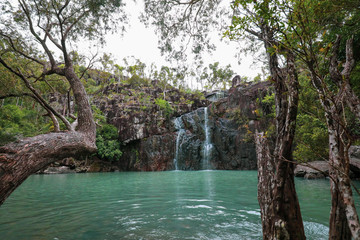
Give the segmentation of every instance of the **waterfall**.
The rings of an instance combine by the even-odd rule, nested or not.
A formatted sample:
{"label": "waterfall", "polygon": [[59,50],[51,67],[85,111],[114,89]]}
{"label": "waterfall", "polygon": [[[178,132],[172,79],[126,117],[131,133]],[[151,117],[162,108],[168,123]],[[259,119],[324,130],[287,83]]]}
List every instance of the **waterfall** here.
{"label": "waterfall", "polygon": [[176,148],[175,153],[175,158],[173,159],[174,167],[175,165],[175,170],[179,170],[178,164],[179,156],[180,146],[182,138],[186,131],[185,130],[183,127],[182,121],[181,117],[179,117],[174,120],[175,129],[179,131],[177,131]]}
{"label": "waterfall", "polygon": [[206,170],[211,168],[210,163],[210,158],[213,146],[211,142],[210,129],[208,122],[208,107],[205,107],[204,110],[204,123],[205,139],[203,149],[203,169]]}

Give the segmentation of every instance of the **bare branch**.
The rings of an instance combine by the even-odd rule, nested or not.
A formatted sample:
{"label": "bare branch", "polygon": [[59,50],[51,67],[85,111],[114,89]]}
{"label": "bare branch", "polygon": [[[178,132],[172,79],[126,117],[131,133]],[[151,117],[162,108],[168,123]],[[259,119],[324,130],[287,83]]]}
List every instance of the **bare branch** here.
{"label": "bare branch", "polygon": [[12,38],[10,36],[6,35],[1,32],[0,31],[0,35],[8,39],[8,43],[9,42],[12,49],[17,53],[26,58],[39,64],[44,66],[45,64],[44,62],[29,55],[20,50],[16,47],[14,42]]}
{"label": "bare branch", "polygon": [[17,94],[12,94],[2,95],[1,94],[0,99],[4,99],[12,97],[21,97],[26,96],[34,98],[36,100],[37,100],[35,95],[34,95],[30,93],[19,93]]}
{"label": "bare branch", "polygon": [[32,18],[31,20],[30,12],[24,0],[19,0],[19,3],[26,16],[27,17],[30,31],[32,34],[41,45],[49,58],[50,62],[52,66],[55,66],[56,64],[55,60],[51,52],[46,44],[35,31],[33,25]]}

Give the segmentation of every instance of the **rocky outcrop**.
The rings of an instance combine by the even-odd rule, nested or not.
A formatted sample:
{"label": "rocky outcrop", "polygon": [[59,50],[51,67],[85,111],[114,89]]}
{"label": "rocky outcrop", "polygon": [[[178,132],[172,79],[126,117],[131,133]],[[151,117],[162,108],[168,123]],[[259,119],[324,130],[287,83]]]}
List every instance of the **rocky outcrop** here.
{"label": "rocky outcrop", "polygon": [[119,138],[120,142],[127,143],[137,140],[147,138],[151,136],[165,134],[169,132],[170,124],[170,119],[188,112],[193,111],[200,107],[206,106],[209,102],[194,94],[183,92],[172,87],[165,91],[165,100],[168,104],[164,110],[159,104],[155,104],[157,99],[163,99],[164,95],[164,91],[154,83],[154,85],[146,86],[136,86],[121,84],[111,84],[105,87],[103,91],[103,97],[93,99],[93,101],[105,115],[108,123],[117,127],[119,131]]}
{"label": "rocky outcrop", "polygon": [[71,173],[75,173],[75,171],[71,169],[69,168],[71,167],[65,166],[60,166],[58,167],[49,167],[45,169],[42,173],[45,174],[60,174]]}
{"label": "rocky outcrop", "polygon": [[[324,178],[328,176],[329,172],[329,166],[328,162],[324,161],[313,161],[315,162],[311,162],[307,163],[312,167],[309,167],[301,165],[297,165],[295,169],[294,173],[296,177],[303,177],[306,179],[315,179]],[[349,148],[350,166],[350,177],[352,178],[356,178],[356,179],[360,178],[360,146],[353,146]]]}
{"label": "rocky outcrop", "polygon": [[[209,160],[205,168],[224,170],[245,170],[256,169],[256,160],[255,145],[253,141],[253,132],[261,117],[257,109],[259,100],[268,93],[270,82],[263,82],[255,84],[245,83],[232,87],[226,94],[213,94],[211,101],[207,101],[202,95],[188,93],[170,87],[165,93],[167,102],[171,111],[167,112],[155,103],[156,99],[163,98],[164,91],[155,85],[134,86],[123,84],[110,84],[105,87],[98,96],[92,96],[91,101],[105,114],[107,122],[117,127],[119,134],[119,140],[122,144],[122,157],[116,161],[110,162],[102,161],[93,157],[86,160],[76,161],[69,159],[52,166],[46,173],[60,172],[66,170],[76,172],[123,171],[161,171],[178,169],[183,170],[197,170],[204,169],[205,158]],[[210,150],[205,153],[205,140],[210,142]],[[205,125],[205,107],[207,107],[207,120]],[[181,126],[181,131],[175,123],[175,118]],[[219,95],[215,100],[214,95]],[[209,131],[206,137],[205,131]]]}
{"label": "rocky outcrop", "polygon": [[92,157],[87,157],[84,159],[80,158],[75,160],[74,158],[66,158],[59,162],[52,163],[51,165],[37,172],[37,174],[53,174],[76,173],[81,173],[104,172],[110,172],[119,171],[119,168],[114,164],[110,162],[101,160],[94,156]]}
{"label": "rocky outcrop", "polygon": [[298,177],[303,177],[306,179],[318,179],[327,177],[329,173],[329,166],[328,162],[324,161],[316,161],[308,163],[311,167],[301,165],[297,165],[294,171],[295,176]]}
{"label": "rocky outcrop", "polygon": [[[175,166],[174,160],[176,152],[176,141],[179,141],[178,146],[177,169],[182,170],[198,170],[203,169],[204,157],[205,125],[204,106],[178,117],[183,129],[180,137],[178,137],[180,130],[175,127],[175,117],[164,124],[160,122],[149,112],[146,122],[151,120],[157,122],[157,125],[151,125],[158,130],[149,131],[146,126],[142,136],[130,137],[135,135],[121,130],[125,127],[120,127],[125,122],[115,120],[114,125],[119,128],[120,139],[125,140],[126,144],[122,149],[123,155],[117,164],[120,170],[127,171],[151,171],[174,170]],[[265,94],[270,83],[261,83],[257,84],[245,84],[229,90],[229,96],[212,103],[208,107],[208,125],[212,147],[210,153],[209,159],[211,169],[233,170],[248,169],[256,169],[256,161],[255,146],[252,140],[251,129],[253,132],[255,121],[259,117],[256,111],[257,107],[257,99]],[[113,112],[120,112],[117,109]]]}

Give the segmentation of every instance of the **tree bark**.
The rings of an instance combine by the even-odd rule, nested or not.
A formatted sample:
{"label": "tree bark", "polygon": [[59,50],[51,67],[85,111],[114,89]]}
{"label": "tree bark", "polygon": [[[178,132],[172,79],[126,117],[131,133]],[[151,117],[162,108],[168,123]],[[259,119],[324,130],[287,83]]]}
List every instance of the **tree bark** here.
{"label": "tree bark", "polygon": [[0,148],[0,205],[4,202],[9,195],[29,176],[42,168],[55,161],[71,156],[77,156],[80,154],[96,152],[95,140],[96,136],[96,127],[85,89],[80,80],[76,75],[71,64],[65,70],[65,75],[73,90],[75,98],[75,102],[78,107],[78,123],[76,131],[71,131],[56,133],[51,133],[37,136],[8,144]]}
{"label": "tree bark", "polygon": [[[286,52],[287,65],[286,72],[279,68],[277,53],[268,53],[268,58],[272,80],[275,84],[276,128],[276,140],[273,153],[271,153],[265,134],[260,132],[256,133],[256,149],[258,161],[258,199],[261,213],[263,234],[263,239],[276,240],[294,239],[299,240],[306,239],[298,200],[295,188],[294,177],[294,167],[292,153],[292,144],[294,139],[298,104],[298,80],[295,67],[295,60],[292,52]],[[270,49],[274,44],[271,33],[266,26],[263,26],[262,31],[264,41],[266,49]]]}
{"label": "tree bark", "polygon": [[[332,202],[330,214],[329,227],[329,239],[334,240],[351,240],[351,232],[348,223],[345,211],[345,205],[343,201],[340,185],[339,179],[337,173],[343,165],[339,163],[342,162],[339,158],[340,157],[339,152],[344,152],[339,149],[341,147],[341,143],[336,135],[337,132],[339,132],[339,129],[335,129],[335,125],[339,128],[340,126],[334,121],[327,119],[328,124],[329,128],[329,161],[330,169],[329,173],[332,181],[330,182],[331,186],[331,196]],[[333,116],[335,114],[330,114]]]}
{"label": "tree bark", "polygon": [[[313,84],[318,93],[321,104],[325,112],[325,116],[328,128],[329,142],[329,153],[330,175],[332,180],[331,185],[332,207],[331,206],[329,229],[329,239],[335,240],[346,239],[360,239],[360,225],[352,193],[349,175],[349,162],[347,154],[346,147],[350,142],[346,134],[348,130],[344,119],[344,103],[359,117],[358,108],[359,99],[354,93],[350,85],[350,75],[354,65],[352,46],[352,39],[348,40],[346,44],[346,61],[342,72],[339,71],[338,53],[340,44],[340,36],[338,36],[333,46],[330,61],[329,72],[331,81],[337,85],[337,90],[329,91],[326,84],[321,75],[317,73],[314,67],[314,60],[306,62],[311,74],[312,85]],[[313,55],[311,59],[316,59]]]}
{"label": "tree bark", "polygon": [[71,156],[76,156],[78,155],[96,151],[96,147],[94,143],[86,134],[73,131],[71,132],[51,133],[28,138],[0,147],[0,206],[12,192],[31,174],[36,172],[42,168],[55,161]]}
{"label": "tree bark", "polygon": [[333,180],[331,184],[332,206],[330,216],[330,220],[329,239],[335,240],[346,239],[360,239],[360,230],[359,217],[358,217],[354,201],[350,182],[349,171],[349,161],[346,155],[344,139],[345,140],[346,136],[340,136],[344,131],[344,124],[340,122],[341,118],[342,112],[335,107],[328,109],[327,119],[329,138],[329,152],[330,174]]}

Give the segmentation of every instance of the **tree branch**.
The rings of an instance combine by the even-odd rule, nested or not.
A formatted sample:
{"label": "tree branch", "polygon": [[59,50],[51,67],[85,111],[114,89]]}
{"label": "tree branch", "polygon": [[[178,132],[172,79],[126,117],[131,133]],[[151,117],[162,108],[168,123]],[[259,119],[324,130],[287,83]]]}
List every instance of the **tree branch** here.
{"label": "tree branch", "polygon": [[60,118],[62,120],[69,131],[73,131],[74,130],[69,122],[65,117],[60,114],[45,101],[42,97],[37,91],[37,90],[32,87],[30,83],[27,79],[19,70],[17,71],[16,71],[8,65],[7,65],[5,61],[0,57],[0,63],[11,72],[20,78],[25,84],[28,89],[35,95],[38,100],[38,101],[44,108],[49,110],[50,111],[56,116]]}
{"label": "tree branch", "polygon": [[29,9],[28,9],[27,5],[24,0],[19,0],[19,3],[26,16],[28,20],[29,28],[31,33],[41,45],[49,58],[52,67],[56,66],[56,63],[54,58],[51,52],[46,44],[35,31],[34,28],[33,23],[31,18]]}

